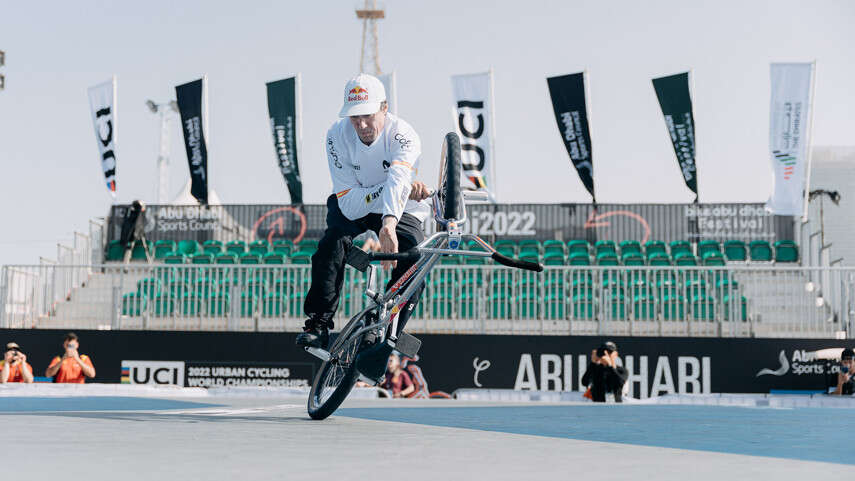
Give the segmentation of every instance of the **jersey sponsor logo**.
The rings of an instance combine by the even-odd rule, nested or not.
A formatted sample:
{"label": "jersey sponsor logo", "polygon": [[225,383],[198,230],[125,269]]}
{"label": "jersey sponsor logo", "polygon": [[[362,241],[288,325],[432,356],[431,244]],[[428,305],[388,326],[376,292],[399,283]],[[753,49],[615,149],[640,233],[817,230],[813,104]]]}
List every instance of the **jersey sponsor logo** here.
{"label": "jersey sponsor logo", "polygon": [[330,158],[333,160],[335,167],[340,169],[343,167],[339,160],[337,152],[335,149],[333,141],[331,137],[327,141],[328,149]]}
{"label": "jersey sponsor logo", "polygon": [[361,86],[357,86],[353,88],[348,92],[347,102],[364,101],[369,99],[367,95],[368,91]]}
{"label": "jersey sponsor logo", "polygon": [[406,137],[401,133],[397,133],[394,137],[394,141],[395,140],[401,145],[401,149],[405,151],[411,151],[411,140]]}
{"label": "jersey sponsor logo", "polygon": [[382,164],[384,171],[387,171],[390,166],[390,163],[386,160],[384,160],[383,159]]}
{"label": "jersey sponsor logo", "polygon": [[375,192],[372,192],[366,195],[365,200],[366,204],[369,204],[380,196],[383,190],[384,186],[380,186]]}
{"label": "jersey sponsor logo", "polygon": [[337,198],[340,198],[344,196],[348,193],[349,193],[351,189],[349,189],[339,192],[336,194]]}

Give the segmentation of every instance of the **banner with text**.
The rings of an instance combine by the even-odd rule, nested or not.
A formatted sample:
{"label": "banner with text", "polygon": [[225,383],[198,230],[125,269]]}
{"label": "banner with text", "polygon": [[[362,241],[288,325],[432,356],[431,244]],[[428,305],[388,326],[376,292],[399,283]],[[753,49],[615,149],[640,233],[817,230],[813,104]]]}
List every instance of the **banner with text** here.
{"label": "banner with text", "polygon": [[580,179],[596,203],[593,179],[591,140],[589,129],[585,91],[585,81],[583,72],[563,76],[547,78],[548,85],[556,121],[567,151]]}
{"label": "banner with text", "polygon": [[288,187],[292,204],[303,204],[302,185],[299,169],[297,122],[297,79],[293,77],[285,79],[267,83],[267,92],[268,108],[275,150],[277,155],[279,168]]}
{"label": "banner with text", "polygon": [[116,115],[115,111],[116,101],[116,81],[115,77],[111,80],[88,88],[88,94],[97,143],[101,161],[101,166],[108,190],[115,200],[116,194],[116,164],[115,147]]}
{"label": "banner with text", "polygon": [[786,64],[771,64],[770,147],[770,156],[774,173],[774,190],[766,206],[774,213],[780,215],[803,215],[806,183],[808,144],[808,126],[811,116],[811,103],[813,63],[788,63]]}
{"label": "banner with text", "polygon": [[697,173],[695,161],[695,131],[691,96],[689,88],[689,73],[682,73],[676,75],[652,79],[653,84],[665,121],[682,175],[686,184],[697,197],[698,193],[697,180]]}
{"label": "banner with text", "polygon": [[191,193],[201,204],[206,205],[208,201],[207,150],[204,134],[202,118],[202,110],[204,90],[204,82],[202,78],[176,87],[177,101],[182,122],[182,128],[192,184]]}
{"label": "banner with text", "polygon": [[452,85],[454,104],[453,112],[456,131],[460,137],[463,175],[461,181],[463,188],[484,190],[491,193],[495,186],[488,185],[487,180],[492,181],[492,174],[495,168],[492,144],[494,106],[492,104],[492,80],[490,71],[485,73],[452,76]]}

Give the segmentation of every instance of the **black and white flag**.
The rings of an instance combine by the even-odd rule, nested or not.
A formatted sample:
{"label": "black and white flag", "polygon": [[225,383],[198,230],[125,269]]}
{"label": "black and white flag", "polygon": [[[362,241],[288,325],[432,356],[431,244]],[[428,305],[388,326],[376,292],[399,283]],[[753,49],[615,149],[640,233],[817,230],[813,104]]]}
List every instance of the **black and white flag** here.
{"label": "black and white flag", "polygon": [[115,149],[116,127],[116,78],[89,88],[88,93],[94,127],[100,158],[101,166],[108,190],[114,199],[116,198],[116,160]]}
{"label": "black and white flag", "polygon": [[191,191],[193,197],[197,199],[200,204],[206,205],[208,201],[208,193],[207,150],[203,128],[203,114],[202,110],[204,90],[204,78],[175,87],[177,99],[182,124],[182,128],[192,184]]}
{"label": "black and white flag", "polygon": [[675,152],[678,164],[686,184],[696,194],[696,202],[698,197],[697,174],[695,159],[695,129],[692,103],[689,86],[689,72],[654,79],[652,81]]}
{"label": "black and white flag", "polygon": [[563,76],[547,78],[548,85],[556,121],[567,151],[580,179],[596,203],[593,179],[593,163],[585,91],[585,82],[584,73],[578,73]]}
{"label": "black and white flag", "polygon": [[267,83],[267,97],[270,122],[279,168],[288,187],[292,204],[303,204],[302,185],[299,169],[298,148],[299,137],[298,132],[298,78],[292,77],[285,79]]}

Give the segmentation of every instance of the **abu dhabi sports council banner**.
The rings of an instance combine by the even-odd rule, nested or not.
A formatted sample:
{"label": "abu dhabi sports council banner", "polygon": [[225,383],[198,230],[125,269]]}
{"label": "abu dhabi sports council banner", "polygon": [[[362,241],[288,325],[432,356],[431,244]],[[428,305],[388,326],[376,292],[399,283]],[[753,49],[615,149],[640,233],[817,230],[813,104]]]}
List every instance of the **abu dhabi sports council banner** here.
{"label": "abu dhabi sports council banner", "polygon": [[191,193],[201,204],[206,205],[208,200],[207,167],[207,149],[204,135],[202,111],[204,88],[204,79],[200,79],[176,87],[177,101],[182,122],[182,128],[191,179]]}
{"label": "abu dhabi sports council banner", "polygon": [[766,206],[774,213],[780,215],[803,215],[806,184],[806,173],[808,169],[808,127],[811,117],[811,98],[814,63],[785,63],[783,64],[771,64],[770,145],[770,156],[774,173],[774,190]]}
{"label": "abu dhabi sports council banner", "polygon": [[596,203],[593,179],[592,153],[586,102],[584,72],[556,77],[547,78],[548,85],[556,121],[567,151],[580,179]]}
{"label": "abu dhabi sports council banner", "polygon": [[398,115],[397,106],[396,79],[396,75],[395,70],[386,74],[378,75],[378,79],[383,83],[386,94],[387,100],[388,111],[395,115]]}
{"label": "abu dhabi sports council banner", "polygon": [[693,117],[692,102],[689,87],[689,72],[653,79],[652,81],[664,118],[685,183],[694,192],[697,201],[698,192],[697,183],[697,174],[695,160],[695,129]]}
{"label": "abu dhabi sports council banner", "polygon": [[101,166],[108,190],[115,200],[116,194],[116,164],[115,147],[116,125],[116,77],[111,80],[88,88],[88,94],[96,138],[101,161]]}
{"label": "abu dhabi sports council banner", "polygon": [[267,83],[267,100],[274,145],[277,155],[279,168],[288,187],[292,204],[303,204],[302,187],[298,160],[298,131],[297,92],[298,84],[296,76],[285,79]]}
{"label": "abu dhabi sports council banner", "polygon": [[495,166],[493,143],[493,128],[494,112],[492,90],[492,72],[452,76],[452,85],[454,104],[453,108],[455,129],[461,139],[463,177],[460,182],[464,188],[484,190],[492,195]]}

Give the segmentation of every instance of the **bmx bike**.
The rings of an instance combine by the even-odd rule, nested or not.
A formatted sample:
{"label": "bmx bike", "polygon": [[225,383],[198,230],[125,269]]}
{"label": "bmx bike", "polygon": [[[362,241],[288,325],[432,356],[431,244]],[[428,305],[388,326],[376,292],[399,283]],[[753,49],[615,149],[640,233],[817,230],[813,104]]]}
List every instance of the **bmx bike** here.
{"label": "bmx bike", "polygon": [[[319,420],[328,417],[339,407],[359,380],[373,386],[379,384],[385,374],[386,360],[393,349],[414,358],[422,343],[417,338],[403,331],[398,315],[411,298],[425,282],[428,275],[441,256],[450,255],[488,257],[505,266],[539,272],[544,269],[540,264],[509,258],[499,253],[485,241],[476,235],[462,233],[462,227],[466,221],[465,200],[488,200],[484,192],[462,191],[460,187],[461,166],[460,141],[456,133],[447,133],[443,142],[440,166],[439,188],[432,195],[434,218],[438,225],[438,231],[410,250],[400,253],[366,253],[357,248],[351,248],[346,261],[349,265],[369,275],[365,294],[371,301],[369,306],[357,314],[344,326],[327,351],[316,347],[306,347],[305,350],[323,361],[310,390],[308,402],[308,413],[311,418]],[[414,264],[384,292],[377,291],[376,267],[370,261],[415,260]],[[473,240],[485,250],[463,250],[460,243],[465,240]]]}

